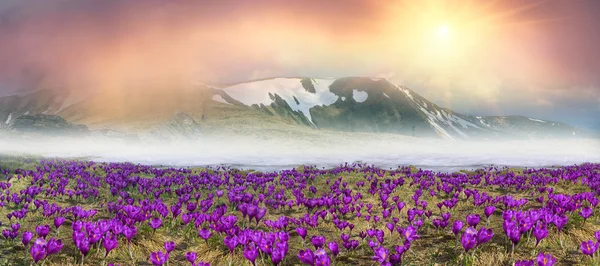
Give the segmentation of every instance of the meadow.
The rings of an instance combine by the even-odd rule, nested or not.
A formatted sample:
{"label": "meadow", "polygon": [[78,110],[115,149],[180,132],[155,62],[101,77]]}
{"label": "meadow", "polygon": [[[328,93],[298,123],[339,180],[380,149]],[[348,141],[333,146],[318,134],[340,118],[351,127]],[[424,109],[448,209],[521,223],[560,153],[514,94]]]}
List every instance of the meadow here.
{"label": "meadow", "polygon": [[275,172],[262,172],[221,167],[203,168],[171,168],[125,163],[97,163],[91,161],[9,157],[0,157],[0,265],[324,265],[597,265],[599,260],[596,255],[600,238],[600,221],[597,208],[600,185],[600,164],[585,164],[537,169],[488,167],[472,171],[439,173],[408,166],[391,169],[382,169],[366,164],[345,164],[329,169],[306,166]]}

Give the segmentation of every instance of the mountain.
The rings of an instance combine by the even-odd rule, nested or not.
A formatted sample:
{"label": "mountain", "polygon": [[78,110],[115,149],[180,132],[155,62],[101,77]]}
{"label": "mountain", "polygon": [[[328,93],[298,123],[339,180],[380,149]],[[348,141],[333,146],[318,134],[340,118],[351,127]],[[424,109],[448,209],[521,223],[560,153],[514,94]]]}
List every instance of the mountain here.
{"label": "mountain", "polygon": [[30,114],[44,114],[60,116],[70,123],[87,125],[95,134],[125,135],[136,134],[140,136],[171,140],[197,138],[204,134],[276,134],[291,136],[312,130],[389,133],[420,137],[432,137],[450,139],[529,138],[571,138],[586,137],[586,132],[563,123],[543,120],[521,116],[475,116],[461,114],[434,104],[408,88],[394,84],[385,79],[357,77],[342,78],[273,78],[215,86],[203,84],[186,84],[169,88],[135,88],[119,91],[106,91],[98,93],[86,93],[64,90],[39,90],[24,94],[0,97],[0,127],[6,127],[15,118]]}
{"label": "mountain", "polygon": [[382,132],[425,137],[439,137],[448,139],[497,138],[552,138],[569,137],[585,135],[583,131],[563,123],[548,121],[520,116],[485,117],[460,114],[449,109],[438,106],[408,88],[394,84],[385,79],[378,79],[357,77],[334,79],[282,78],[260,80],[224,86],[220,88],[228,97],[218,97],[214,100],[226,104],[249,106],[272,114],[293,119],[296,123],[323,129],[357,132]]}
{"label": "mountain", "polygon": [[11,120],[8,126],[10,130],[21,133],[32,133],[44,135],[63,135],[82,136],[87,135],[90,133],[87,127],[88,126],[69,123],[59,116],[42,114],[36,114],[32,115],[21,115]]}

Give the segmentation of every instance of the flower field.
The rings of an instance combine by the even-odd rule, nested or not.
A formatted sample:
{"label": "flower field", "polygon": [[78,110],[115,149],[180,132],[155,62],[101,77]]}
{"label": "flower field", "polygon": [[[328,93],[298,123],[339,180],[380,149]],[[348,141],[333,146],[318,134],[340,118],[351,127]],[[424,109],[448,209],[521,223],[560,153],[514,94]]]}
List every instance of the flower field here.
{"label": "flower field", "polygon": [[599,204],[600,186],[600,164],[586,164],[552,168],[531,169],[485,168],[474,171],[448,174],[403,167],[396,169],[382,169],[363,164],[345,164],[332,169],[319,169],[309,166],[269,173],[246,171],[228,168],[164,168],[126,163],[98,163],[87,161],[42,160],[38,162],[23,161],[9,166],[0,163],[0,265],[364,265],[595,265],[600,261],[596,256],[600,234]]}

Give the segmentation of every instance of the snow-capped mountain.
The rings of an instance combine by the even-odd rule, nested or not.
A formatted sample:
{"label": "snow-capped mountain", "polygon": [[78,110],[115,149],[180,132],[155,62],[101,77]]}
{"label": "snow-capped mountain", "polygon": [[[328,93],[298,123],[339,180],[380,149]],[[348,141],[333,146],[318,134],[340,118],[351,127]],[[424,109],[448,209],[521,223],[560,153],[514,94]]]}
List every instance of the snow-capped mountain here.
{"label": "snow-capped mountain", "polygon": [[277,110],[275,113],[300,117],[298,122],[320,129],[330,129],[348,131],[400,133],[405,135],[441,137],[447,139],[460,139],[502,137],[537,137],[541,138],[554,137],[569,137],[583,134],[581,130],[562,123],[547,121],[519,116],[487,117],[464,115],[436,105],[408,88],[394,84],[385,79],[352,77],[335,79],[279,78],[254,81],[221,87],[222,93],[213,97],[213,100],[224,104],[243,105],[266,110],[270,109]]}
{"label": "snow-capped mountain", "polygon": [[[434,104],[408,88],[392,83],[385,79],[350,77],[346,78],[273,78],[219,86],[211,86],[204,84],[194,84],[175,90],[160,90],[136,89],[107,93],[87,94],[71,91],[39,90],[24,94],[0,97],[0,128],[6,128],[17,117],[29,114],[57,115],[74,124],[83,124],[96,131],[116,130],[120,132],[152,136],[160,132],[161,137],[168,132],[175,132],[185,137],[199,136],[201,131],[224,131],[245,134],[258,130],[301,132],[303,130],[331,130],[353,132],[375,132],[392,133],[420,137],[436,137],[448,139],[515,138],[533,138],[582,137],[586,134],[580,129],[561,123],[520,116],[481,117],[461,114]],[[185,118],[185,123],[173,123],[174,118]],[[188,128],[195,132],[185,132]]]}

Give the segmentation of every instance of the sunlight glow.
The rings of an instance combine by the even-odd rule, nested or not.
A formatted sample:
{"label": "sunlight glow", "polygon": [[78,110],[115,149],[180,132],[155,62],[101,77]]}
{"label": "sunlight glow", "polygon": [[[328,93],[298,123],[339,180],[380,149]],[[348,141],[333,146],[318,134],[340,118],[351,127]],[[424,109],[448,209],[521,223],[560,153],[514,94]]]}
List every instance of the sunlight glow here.
{"label": "sunlight glow", "polygon": [[445,25],[442,25],[438,28],[437,33],[438,37],[443,38],[447,38],[449,36],[450,32],[450,30],[448,26],[444,24]]}

